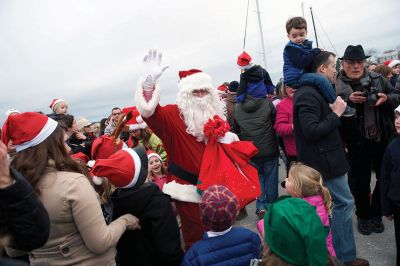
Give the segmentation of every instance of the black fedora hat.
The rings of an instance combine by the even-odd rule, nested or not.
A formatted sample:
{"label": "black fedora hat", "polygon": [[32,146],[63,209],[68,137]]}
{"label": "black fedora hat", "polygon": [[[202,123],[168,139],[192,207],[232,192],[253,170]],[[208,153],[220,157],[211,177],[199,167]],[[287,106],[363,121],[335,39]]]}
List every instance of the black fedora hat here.
{"label": "black fedora hat", "polygon": [[342,58],[338,58],[341,60],[362,60],[366,59],[370,57],[365,55],[363,47],[360,45],[352,46],[354,45],[348,45],[346,49],[344,54]]}

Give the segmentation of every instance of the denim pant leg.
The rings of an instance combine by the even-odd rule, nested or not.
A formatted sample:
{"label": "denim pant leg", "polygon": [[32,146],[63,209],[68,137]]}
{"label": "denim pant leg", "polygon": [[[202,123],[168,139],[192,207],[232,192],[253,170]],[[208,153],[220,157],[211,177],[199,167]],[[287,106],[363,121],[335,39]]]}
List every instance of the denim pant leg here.
{"label": "denim pant leg", "polygon": [[261,209],[265,209],[266,199],[265,201],[265,196],[266,194],[264,189],[266,186],[266,180],[264,172],[263,161],[263,160],[256,158],[258,159],[252,159],[251,161],[253,165],[258,171],[259,183],[260,181],[261,194],[256,200],[256,214],[258,214]]}
{"label": "denim pant leg", "polygon": [[356,259],[356,248],[353,229],[352,219],[352,215],[354,208],[354,200],[350,190],[345,176],[341,176],[335,178],[324,180],[324,183],[330,192],[333,202],[333,207],[331,225],[333,244],[337,258],[345,262],[350,262]]}
{"label": "denim pant leg", "polygon": [[266,195],[266,202],[271,203],[275,201],[278,197],[278,163],[279,159],[278,157],[276,158],[270,159],[265,162],[264,167],[264,171],[266,178],[266,189],[265,187]]}
{"label": "denim pant leg", "polygon": [[261,209],[265,209],[266,202],[272,203],[278,196],[278,158],[273,159],[257,158],[251,161],[258,171],[259,178],[261,191],[262,192],[261,196],[257,198],[256,203],[256,213],[258,213]]}

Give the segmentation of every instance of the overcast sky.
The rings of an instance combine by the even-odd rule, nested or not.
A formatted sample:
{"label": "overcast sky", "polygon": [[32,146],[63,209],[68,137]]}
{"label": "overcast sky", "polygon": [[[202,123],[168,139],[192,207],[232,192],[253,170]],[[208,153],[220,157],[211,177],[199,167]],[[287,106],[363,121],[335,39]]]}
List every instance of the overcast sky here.
{"label": "overcast sky", "polygon": [[[160,80],[162,88],[161,104],[175,103],[177,90],[178,70],[199,68],[211,75],[216,86],[225,81],[238,80],[239,71],[236,65],[237,56],[242,52],[246,13],[247,0],[157,0],[136,1],[128,0],[70,0],[66,1],[42,0],[0,0],[0,125],[4,122],[6,110],[13,107],[23,111],[35,111],[52,112],[48,106],[53,98],[62,98],[69,103],[70,113],[77,117],[84,116],[93,122],[109,115],[111,108],[115,106],[125,107],[135,105],[134,96],[137,81],[142,72],[142,59],[150,47],[163,51],[163,63],[170,66]],[[268,70],[274,83],[282,76],[282,50],[287,41],[285,23],[290,16],[302,15],[301,3],[304,2],[305,16],[309,25],[309,39],[315,40],[310,15],[309,6],[313,7],[320,46],[328,50],[335,51],[341,56],[347,44],[362,44],[365,49],[376,48],[381,51],[400,46],[400,25],[399,20],[400,0],[318,0],[314,1],[286,0],[259,0],[260,4]],[[250,0],[246,47],[256,63],[262,63],[260,39],[255,0]],[[333,48],[327,37],[332,41]]]}

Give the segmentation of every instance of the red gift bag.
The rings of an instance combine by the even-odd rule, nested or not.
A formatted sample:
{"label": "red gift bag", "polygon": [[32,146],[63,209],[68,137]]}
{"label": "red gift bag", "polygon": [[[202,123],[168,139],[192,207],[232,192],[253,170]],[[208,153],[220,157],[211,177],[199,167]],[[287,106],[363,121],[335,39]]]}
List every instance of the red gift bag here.
{"label": "red gift bag", "polygon": [[208,140],[202,160],[197,187],[201,192],[212,185],[224,185],[237,196],[241,208],[245,206],[257,198],[261,193],[257,169],[250,164],[250,158],[257,154],[258,150],[251,141],[238,141],[226,144],[217,141],[229,131],[229,125],[216,115],[213,120],[209,120],[204,127],[204,132]]}

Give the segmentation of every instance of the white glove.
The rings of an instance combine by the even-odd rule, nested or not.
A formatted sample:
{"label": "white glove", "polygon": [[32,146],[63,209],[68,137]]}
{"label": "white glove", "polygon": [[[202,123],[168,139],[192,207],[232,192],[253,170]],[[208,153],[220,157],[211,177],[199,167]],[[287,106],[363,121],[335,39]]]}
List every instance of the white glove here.
{"label": "white glove", "polygon": [[149,54],[144,57],[143,62],[146,70],[145,74],[143,78],[143,89],[146,90],[153,90],[156,82],[162,74],[168,67],[168,66],[161,67],[162,55],[161,51],[158,54],[157,50],[149,50]]}

